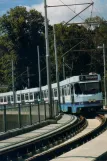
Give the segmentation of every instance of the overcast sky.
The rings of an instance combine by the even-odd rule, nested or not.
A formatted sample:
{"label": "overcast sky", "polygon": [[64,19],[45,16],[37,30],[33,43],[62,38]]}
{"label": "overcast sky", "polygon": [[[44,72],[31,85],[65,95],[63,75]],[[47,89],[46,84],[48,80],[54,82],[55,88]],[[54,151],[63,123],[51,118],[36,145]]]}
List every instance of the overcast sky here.
{"label": "overcast sky", "polygon": [[[75,14],[79,12],[87,6],[88,5],[83,5],[85,6],[76,6],[70,7],[71,9],[66,8],[68,7],[52,8],[48,8],[48,19],[49,19],[51,24],[59,23],[63,21],[67,21],[72,18]],[[44,7],[43,0],[0,0],[0,15],[2,15],[7,12],[10,8],[12,8],[16,6],[26,6],[26,7],[28,11],[33,8],[39,11],[44,15]],[[92,10],[92,5],[89,9],[88,9],[75,19],[70,23],[83,21],[87,18],[90,17],[91,13],[91,11],[93,11],[93,14],[91,15],[96,16],[97,15],[104,18],[105,19],[107,19],[107,0],[93,0],[94,2],[94,6]],[[86,3],[92,2],[92,0],[58,0],[47,0],[47,5],[56,5],[61,4],[61,6],[63,1],[66,4],[70,4],[81,3],[85,2]]]}

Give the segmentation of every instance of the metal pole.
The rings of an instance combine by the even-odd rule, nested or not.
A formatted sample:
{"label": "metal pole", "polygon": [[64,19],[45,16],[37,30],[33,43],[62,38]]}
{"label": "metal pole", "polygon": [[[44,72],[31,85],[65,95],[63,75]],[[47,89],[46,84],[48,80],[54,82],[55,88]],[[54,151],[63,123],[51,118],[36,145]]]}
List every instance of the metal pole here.
{"label": "metal pole", "polygon": [[58,61],[57,52],[56,39],[55,26],[53,25],[54,41],[54,44],[55,56],[56,70],[56,79],[57,85],[58,97],[59,109],[60,107],[60,91],[59,78],[58,65]]}
{"label": "metal pole", "polygon": [[28,84],[28,88],[30,88],[30,76],[29,71],[29,67],[27,65],[27,72]]}
{"label": "metal pole", "polygon": [[15,89],[14,76],[14,63],[12,58],[12,87],[13,93],[13,97],[14,107],[16,103],[16,98]]}
{"label": "metal pole", "polygon": [[44,4],[45,16],[45,34],[46,48],[46,57],[47,71],[47,77],[48,91],[49,106],[50,108],[50,117],[52,118],[53,117],[53,113],[52,100],[51,85],[51,76],[50,65],[50,61],[49,48],[49,44],[48,31],[48,27],[47,12],[47,5],[46,0],[44,0]]}
{"label": "metal pole", "polygon": [[37,46],[38,58],[38,68],[39,78],[39,82],[40,94],[40,102],[42,98],[41,91],[41,74],[40,63],[40,59],[39,46]]}
{"label": "metal pole", "polygon": [[104,85],[105,97],[105,107],[107,104],[106,99],[107,99],[106,86],[106,66],[105,53],[105,45],[103,43],[103,54],[104,66]]}
{"label": "metal pole", "polygon": [[63,78],[65,81],[65,58],[63,56]]}

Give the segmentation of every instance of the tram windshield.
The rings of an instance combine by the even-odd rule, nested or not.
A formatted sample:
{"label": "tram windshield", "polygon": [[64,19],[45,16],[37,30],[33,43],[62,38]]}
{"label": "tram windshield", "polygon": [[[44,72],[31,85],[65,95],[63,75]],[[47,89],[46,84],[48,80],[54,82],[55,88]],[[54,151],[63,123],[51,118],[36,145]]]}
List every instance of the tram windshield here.
{"label": "tram windshield", "polygon": [[75,94],[94,94],[102,92],[101,91],[101,82],[93,82],[89,83],[76,83],[75,86]]}

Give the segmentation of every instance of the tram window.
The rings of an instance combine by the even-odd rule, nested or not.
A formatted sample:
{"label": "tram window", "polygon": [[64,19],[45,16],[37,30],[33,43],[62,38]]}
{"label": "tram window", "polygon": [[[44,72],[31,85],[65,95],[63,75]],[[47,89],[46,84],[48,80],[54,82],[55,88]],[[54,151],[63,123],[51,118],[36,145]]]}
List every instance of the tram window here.
{"label": "tram window", "polygon": [[0,102],[3,102],[3,97],[0,97]]}
{"label": "tram window", "polygon": [[73,94],[73,85],[71,85],[71,94]]}
{"label": "tram window", "polygon": [[82,92],[80,87],[78,83],[77,83],[74,85],[75,89],[75,94],[82,94]]}
{"label": "tram window", "polygon": [[17,95],[17,100],[20,101],[20,95]]}
{"label": "tram window", "polygon": [[10,96],[7,96],[7,99],[9,103],[10,101]]}
{"label": "tram window", "polygon": [[33,93],[30,93],[30,100],[33,100]]}
{"label": "tram window", "polygon": [[64,96],[64,88],[62,88],[62,96]]}
{"label": "tram window", "polygon": [[47,91],[47,99],[48,97],[48,89]]}
{"label": "tram window", "polygon": [[68,84],[67,89],[67,95],[70,95],[70,86]]}
{"label": "tram window", "polygon": [[36,99],[36,93],[34,93],[34,99]]}
{"label": "tram window", "polygon": [[21,101],[24,101],[24,94],[21,94]]}
{"label": "tram window", "polygon": [[6,102],[6,97],[4,97],[4,102]]}
{"label": "tram window", "polygon": [[39,98],[39,92],[35,92],[34,94],[34,98],[35,100]]}
{"label": "tram window", "polygon": [[68,88],[64,87],[64,95],[67,96],[67,89]]}
{"label": "tram window", "polygon": [[62,88],[60,88],[60,96],[62,96]]}
{"label": "tram window", "polygon": [[11,100],[13,103],[13,96],[11,96]]}
{"label": "tram window", "polygon": [[25,94],[25,100],[28,100],[28,94]]}
{"label": "tram window", "polygon": [[57,97],[57,89],[54,89],[54,97]]}

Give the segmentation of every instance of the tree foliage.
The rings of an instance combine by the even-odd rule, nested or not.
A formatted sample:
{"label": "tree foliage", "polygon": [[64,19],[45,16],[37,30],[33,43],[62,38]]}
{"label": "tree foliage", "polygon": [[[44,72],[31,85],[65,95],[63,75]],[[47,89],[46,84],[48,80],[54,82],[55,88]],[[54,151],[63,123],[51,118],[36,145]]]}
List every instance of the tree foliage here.
{"label": "tree foliage", "polygon": [[[26,70],[28,65],[30,68],[30,87],[38,86],[38,64],[37,47],[39,44],[40,50],[41,62],[41,69],[45,69],[42,73],[42,85],[45,85],[47,82],[46,71],[45,66],[46,68],[45,47],[45,35],[44,18],[39,11],[33,10],[27,11],[25,7],[19,7],[19,6],[12,9],[2,16],[0,18],[0,78],[1,76],[0,84],[8,84],[8,90],[11,90],[11,61],[14,60],[15,69],[15,81],[16,79],[15,85],[16,89],[21,89],[27,86],[27,74]],[[97,16],[98,17],[89,18],[85,20],[88,25],[81,25],[72,24],[68,26],[62,24],[56,24],[55,26],[57,45],[58,62],[59,66],[60,80],[64,79],[63,78],[63,70],[62,72],[63,64],[63,54],[65,59],[65,64],[66,77],[74,75],[78,75],[82,73],[96,72],[103,75],[103,61],[102,50],[98,50],[97,47],[98,45],[102,45],[104,42],[107,47],[107,25],[105,21],[101,18]],[[52,82],[55,82],[55,65],[54,46],[53,27],[49,24],[49,41],[51,61],[51,74]]]}
{"label": "tree foliage", "polygon": [[[40,52],[43,57],[45,53],[44,25],[44,20],[43,16],[39,12],[35,10],[31,10],[28,12],[25,7],[15,7],[14,9],[10,9],[10,11],[9,11],[0,18],[0,29],[3,36],[7,36],[9,42],[11,42],[11,50],[14,50],[16,55],[17,55],[17,60],[16,69],[17,77],[26,70],[27,66],[31,67],[30,70],[31,74],[34,75],[31,80],[31,87],[36,86],[38,86],[38,72],[37,67],[38,69],[37,62],[37,45],[41,46],[40,47]],[[17,88],[22,88],[22,85],[20,85],[24,83],[19,80],[18,78],[17,83],[18,81],[22,83],[18,83],[17,84]],[[41,65],[43,68],[45,64],[44,61],[40,62],[42,63]],[[46,85],[46,81],[44,79],[43,84],[45,83]],[[27,80],[27,75],[25,79],[25,83]],[[26,82],[23,86],[27,86]]]}

